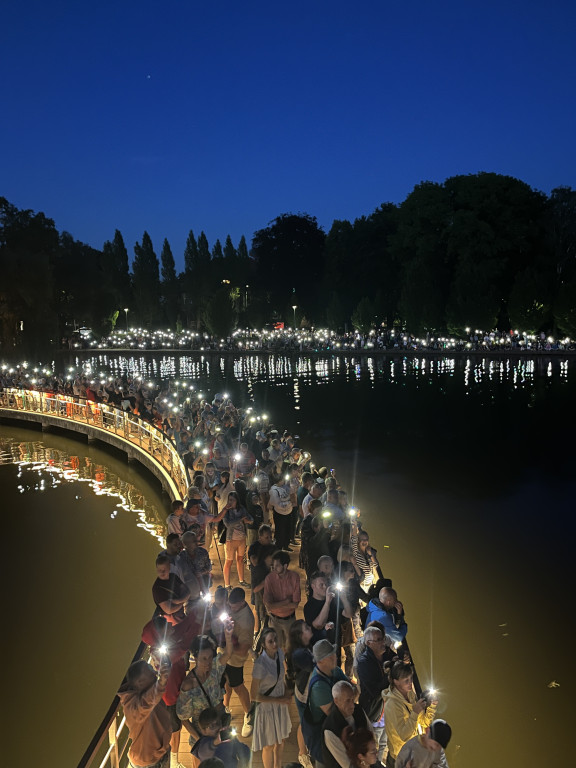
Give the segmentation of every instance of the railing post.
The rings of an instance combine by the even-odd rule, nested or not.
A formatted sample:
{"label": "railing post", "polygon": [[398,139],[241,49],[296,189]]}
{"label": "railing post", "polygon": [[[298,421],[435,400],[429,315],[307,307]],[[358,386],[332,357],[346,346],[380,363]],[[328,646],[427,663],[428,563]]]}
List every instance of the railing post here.
{"label": "railing post", "polygon": [[112,748],[110,755],[110,762],[111,768],[119,768],[119,757],[117,737],[116,715],[113,719],[108,731],[109,744]]}

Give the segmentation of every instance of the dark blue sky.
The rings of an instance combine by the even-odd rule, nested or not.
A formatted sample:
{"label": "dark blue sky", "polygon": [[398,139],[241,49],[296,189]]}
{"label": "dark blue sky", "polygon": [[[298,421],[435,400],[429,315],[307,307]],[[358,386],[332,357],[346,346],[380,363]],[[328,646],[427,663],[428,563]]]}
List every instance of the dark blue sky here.
{"label": "dark blue sky", "polygon": [[0,49],[2,80],[0,193],[19,207],[45,211],[61,229],[98,248],[120,228],[129,250],[147,228],[159,255],[164,237],[168,237],[179,266],[188,230],[205,231],[211,244],[230,233],[235,244],[283,212],[308,212],[328,230],[333,220],[367,214],[386,201],[399,202],[422,180],[441,181],[454,174],[490,171],[516,176],[547,193],[557,185],[576,186],[576,4],[572,0],[479,2],[475,0],[350,1],[232,2],[101,0],[96,3],[22,0],[3,4]]}

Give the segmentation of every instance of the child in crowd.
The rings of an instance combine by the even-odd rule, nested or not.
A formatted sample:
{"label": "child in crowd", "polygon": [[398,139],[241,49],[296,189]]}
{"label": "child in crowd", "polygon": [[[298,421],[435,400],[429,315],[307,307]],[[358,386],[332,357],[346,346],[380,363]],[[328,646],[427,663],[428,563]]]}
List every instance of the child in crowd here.
{"label": "child in crowd", "polygon": [[251,756],[249,747],[236,740],[234,730],[229,728],[223,729],[219,715],[216,709],[210,707],[201,712],[198,719],[201,736],[191,749],[195,768],[200,762],[214,757],[222,760],[227,768],[247,768],[250,763]]}

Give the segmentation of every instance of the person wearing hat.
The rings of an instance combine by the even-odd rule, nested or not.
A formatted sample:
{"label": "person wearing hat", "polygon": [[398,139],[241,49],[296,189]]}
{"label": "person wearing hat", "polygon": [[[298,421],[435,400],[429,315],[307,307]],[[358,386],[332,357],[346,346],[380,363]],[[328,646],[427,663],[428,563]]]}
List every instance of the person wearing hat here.
{"label": "person wearing hat", "polygon": [[313,647],[314,668],[309,679],[308,700],[305,713],[301,723],[304,740],[311,756],[316,762],[316,766],[323,766],[322,742],[323,743],[321,727],[332,708],[333,704],[332,688],[339,681],[349,681],[346,675],[337,665],[337,646],[331,643],[325,638],[315,643]]}
{"label": "person wearing hat", "polygon": [[445,720],[437,718],[423,734],[415,736],[407,741],[400,751],[396,760],[396,768],[405,768],[409,764],[411,768],[448,768],[448,764],[446,759],[445,750],[451,738],[451,728]]}
{"label": "person wearing hat", "polygon": [[315,666],[309,682],[309,700],[312,717],[315,722],[322,721],[330,711],[333,702],[332,689],[335,683],[341,680],[348,681],[347,677],[337,664],[337,646],[325,638],[313,644],[313,658]]}

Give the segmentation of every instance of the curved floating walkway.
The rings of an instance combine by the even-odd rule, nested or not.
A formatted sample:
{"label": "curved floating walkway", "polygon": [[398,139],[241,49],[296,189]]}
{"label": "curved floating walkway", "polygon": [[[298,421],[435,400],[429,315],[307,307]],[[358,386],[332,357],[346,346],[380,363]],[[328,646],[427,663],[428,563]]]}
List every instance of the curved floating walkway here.
{"label": "curved floating walkway", "polygon": [[[188,487],[186,470],[173,444],[160,430],[135,416],[113,407],[80,398],[22,389],[8,388],[0,391],[0,418],[40,423],[44,430],[55,427],[86,435],[89,440],[97,439],[121,449],[132,459],[136,459],[159,478],[171,499],[186,498]],[[77,768],[122,768],[127,765],[128,734],[119,700],[115,697],[101,723],[95,725],[95,734]],[[285,743],[283,763],[298,762],[298,748],[296,734],[300,719],[293,701],[289,708],[293,729]],[[214,542],[211,553],[217,548],[218,555],[212,554],[213,566],[213,588],[224,583],[221,567],[224,557],[224,546]],[[179,760],[185,768],[192,766],[187,730],[183,729],[180,743]],[[243,714],[238,698],[233,694],[230,704],[234,722],[240,731]],[[305,601],[306,576],[297,568],[300,575],[302,600],[297,612],[298,618],[303,618],[302,606]],[[250,689],[252,674],[252,665],[249,659],[245,666],[244,675],[246,686]],[[132,660],[147,656],[147,647],[141,642]],[[261,752],[253,754],[253,768],[262,768]],[[250,746],[252,737],[242,738],[239,734],[238,739]],[[298,562],[298,546],[292,556],[294,564]]]}
{"label": "curved floating walkway", "polygon": [[186,469],[173,443],[161,430],[134,415],[103,403],[98,403],[80,398],[40,391],[6,388],[0,392],[0,418],[16,419],[41,424],[44,431],[52,427],[86,435],[89,441],[99,440],[125,452],[130,460],[137,460],[161,482],[163,489],[172,499],[186,498],[189,484]]}

